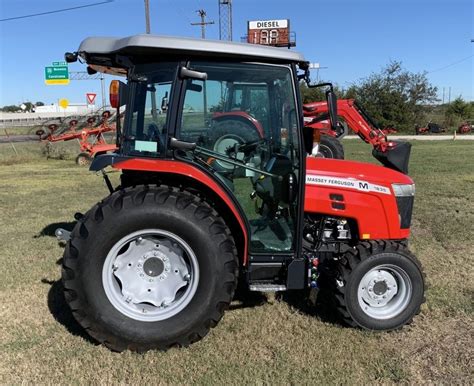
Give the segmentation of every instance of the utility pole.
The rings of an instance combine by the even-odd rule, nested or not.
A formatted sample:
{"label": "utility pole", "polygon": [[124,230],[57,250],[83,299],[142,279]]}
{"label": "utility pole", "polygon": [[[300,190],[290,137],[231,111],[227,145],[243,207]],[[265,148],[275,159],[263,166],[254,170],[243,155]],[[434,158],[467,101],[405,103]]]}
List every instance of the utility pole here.
{"label": "utility pole", "polygon": [[146,34],[150,34],[150,15],[149,0],[144,0],[145,4],[145,16],[146,30]]}
{"label": "utility pole", "polygon": [[199,15],[201,18],[201,22],[191,23],[191,25],[196,26],[201,26],[201,38],[204,39],[206,38],[205,33],[206,24],[207,25],[215,24],[214,23],[214,21],[207,21],[206,23],[206,18],[207,14],[206,14],[205,10],[201,9],[196,11]]}
{"label": "utility pole", "polygon": [[[150,13],[149,0],[144,0],[145,4],[145,16],[146,30],[146,34],[150,34]],[[157,108],[156,97],[156,93],[155,91],[151,91],[151,104],[152,110],[151,108],[152,117],[154,121],[157,121]]]}
{"label": "utility pole", "polygon": [[[191,25],[196,26],[201,26],[201,38],[204,39],[206,38],[205,29],[207,25],[215,24],[214,23],[214,21],[206,21],[206,17],[207,15],[205,11],[206,10],[201,9],[196,11],[199,15],[201,19],[201,22],[191,23]],[[204,120],[206,120],[207,112],[207,94],[206,81],[203,81],[203,106]]]}

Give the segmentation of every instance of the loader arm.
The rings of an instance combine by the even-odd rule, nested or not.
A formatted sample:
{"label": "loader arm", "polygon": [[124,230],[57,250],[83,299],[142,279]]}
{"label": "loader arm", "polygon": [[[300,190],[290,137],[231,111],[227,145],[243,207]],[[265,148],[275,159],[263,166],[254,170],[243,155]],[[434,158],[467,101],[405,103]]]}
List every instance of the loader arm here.
{"label": "loader arm", "polygon": [[[408,162],[410,151],[410,144],[406,142],[394,141],[389,141],[386,135],[377,125],[364,109],[353,99],[342,99],[337,101],[338,116],[344,118],[350,128],[364,141],[372,145],[374,157],[386,166],[404,173],[408,173]],[[321,118],[327,117],[328,109],[326,101],[304,104],[303,109],[305,118],[314,117],[313,121],[306,121],[304,126],[316,129],[321,129]]]}
{"label": "loader arm", "polygon": [[[371,144],[376,150],[384,152],[391,146],[391,142],[387,140],[386,136],[381,129],[380,130],[372,119],[354,99],[342,99],[337,101],[338,115],[344,119],[355,134],[356,133],[363,140],[367,143]],[[320,121],[319,117],[324,117],[328,112],[327,104],[324,100],[320,102],[317,102],[305,104],[303,108],[305,118],[306,117],[314,117],[313,121],[307,121],[306,126],[311,126],[318,123]]]}

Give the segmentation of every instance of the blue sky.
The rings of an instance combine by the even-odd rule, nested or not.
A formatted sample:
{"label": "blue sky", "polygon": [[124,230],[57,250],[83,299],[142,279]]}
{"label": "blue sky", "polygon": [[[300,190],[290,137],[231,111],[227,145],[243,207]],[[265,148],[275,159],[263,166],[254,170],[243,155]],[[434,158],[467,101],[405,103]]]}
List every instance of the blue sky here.
{"label": "blue sky", "polygon": [[[472,0],[233,0],[233,13],[234,41],[246,34],[247,20],[290,19],[292,31],[296,32],[297,49],[309,60],[327,67],[319,75],[346,88],[355,81],[379,70],[391,60],[401,60],[405,68],[413,72],[428,71],[429,80],[439,88],[439,96],[442,97],[442,90],[451,87],[451,100],[460,95],[466,100],[474,100],[474,44],[469,41],[474,38],[474,9]],[[63,58],[64,51],[75,51],[82,39],[88,36],[123,36],[145,32],[144,0],[116,0],[112,3],[67,12],[10,21],[0,22],[0,106],[28,101],[51,103],[65,97],[71,102],[85,103],[85,92],[96,92],[100,98],[100,81],[72,81],[69,86],[44,86],[44,67]],[[152,33],[196,37],[200,37],[200,29],[189,24],[198,21],[197,9],[203,8],[216,24],[207,27],[207,37],[218,39],[218,0],[150,0]],[[0,19],[90,4],[102,0],[0,0]],[[69,66],[72,71],[83,71],[86,67],[77,63]]]}

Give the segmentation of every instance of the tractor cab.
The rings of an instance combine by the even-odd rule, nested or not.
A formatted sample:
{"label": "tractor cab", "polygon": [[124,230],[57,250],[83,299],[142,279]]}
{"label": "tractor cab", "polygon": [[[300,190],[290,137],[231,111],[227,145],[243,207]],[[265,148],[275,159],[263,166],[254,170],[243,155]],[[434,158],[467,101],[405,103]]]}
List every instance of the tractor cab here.
{"label": "tractor cab", "polygon": [[[117,168],[122,161],[133,159],[146,159],[162,165],[167,160],[185,163],[213,178],[228,193],[244,220],[249,233],[248,250],[249,255],[282,254],[294,258],[298,249],[299,218],[302,198],[305,153],[302,147],[301,112],[298,106],[298,67],[308,68],[301,54],[282,49],[258,46],[229,44],[221,42],[199,41],[199,50],[194,40],[142,35],[119,40],[90,38],[84,41],[76,54],[68,54],[72,61],[77,54],[89,64],[88,72],[100,71],[127,76],[127,85],[115,81],[111,97],[116,107],[126,103],[124,124],[117,136],[119,150],[114,154],[96,159],[91,169],[101,169],[108,164]],[[136,178],[144,178],[144,172],[123,167],[122,186],[133,185]]]}

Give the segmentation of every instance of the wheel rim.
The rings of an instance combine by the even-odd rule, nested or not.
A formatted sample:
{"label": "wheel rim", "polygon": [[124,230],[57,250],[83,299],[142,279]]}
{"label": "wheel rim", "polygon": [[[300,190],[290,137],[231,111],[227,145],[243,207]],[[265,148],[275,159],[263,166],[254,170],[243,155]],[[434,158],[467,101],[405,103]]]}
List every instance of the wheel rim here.
{"label": "wheel rim", "polygon": [[[233,134],[226,134],[217,139],[214,144],[213,149],[216,152],[225,155],[227,155],[226,151],[230,148],[233,148],[237,144],[242,144],[245,142],[240,136]],[[224,161],[216,160],[216,163],[223,168],[227,170],[230,170],[234,168],[234,165],[231,164]],[[239,159],[243,158],[244,154],[242,153],[237,153],[236,158]]]}
{"label": "wheel rim", "polygon": [[107,297],[116,310],[135,320],[153,322],[167,319],[179,313],[190,303],[196,292],[199,279],[199,267],[196,255],[187,243],[178,236],[170,232],[158,229],[146,229],[129,234],[120,240],[112,247],[105,260],[102,273],[103,286]]}
{"label": "wheel rim", "polygon": [[317,155],[317,156],[321,158],[334,158],[334,155],[331,149],[327,146],[323,144],[321,144],[319,145],[319,149]]}
{"label": "wheel rim", "polygon": [[79,155],[77,159],[77,164],[80,166],[86,166],[90,164],[90,158],[88,156],[84,155]]}
{"label": "wheel rim", "polygon": [[397,266],[387,264],[375,267],[365,274],[358,286],[358,302],[363,312],[369,316],[376,319],[389,319],[395,317],[405,310],[412,296],[412,283],[408,274],[401,268]]}

